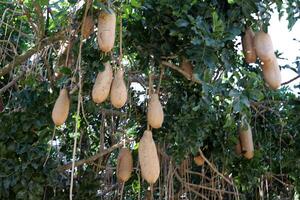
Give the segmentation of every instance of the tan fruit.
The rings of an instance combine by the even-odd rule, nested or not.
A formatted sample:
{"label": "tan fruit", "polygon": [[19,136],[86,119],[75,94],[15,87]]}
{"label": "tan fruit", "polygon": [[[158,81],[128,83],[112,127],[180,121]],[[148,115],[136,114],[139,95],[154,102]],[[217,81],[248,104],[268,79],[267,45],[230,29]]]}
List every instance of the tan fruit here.
{"label": "tan fruit", "polygon": [[159,176],[160,172],[160,167],[159,160],[155,143],[152,137],[152,132],[147,130],[148,131],[145,131],[140,141],[139,146],[138,153],[141,170],[142,177],[150,184],[154,184],[157,180]]}
{"label": "tan fruit", "polygon": [[237,155],[241,155],[242,151],[240,142],[238,142],[235,146],[235,152]]}
{"label": "tan fruit", "polygon": [[191,63],[188,59],[184,58],[183,57],[182,63],[181,61],[180,67],[183,71],[187,73],[190,77],[189,79],[191,79],[193,76],[193,67]]}
{"label": "tan fruit", "polygon": [[94,24],[93,17],[91,15],[87,15],[85,20],[83,24],[82,25],[81,31],[83,38],[86,38],[84,39],[88,38],[93,31]]}
{"label": "tan fruit", "polygon": [[130,150],[126,148],[122,148],[120,151],[117,162],[117,175],[118,179],[122,182],[126,182],[131,176],[131,175],[133,168],[133,160],[132,155]]}
{"label": "tan fruit", "polygon": [[121,69],[117,71],[113,81],[112,83],[111,92],[110,97],[111,95],[111,101],[112,105],[116,108],[120,108],[124,106],[127,100],[127,90],[126,85],[124,79],[124,71]]}
{"label": "tan fruit", "polygon": [[253,31],[249,26],[245,31],[245,33],[243,37],[242,38],[242,43],[243,51],[245,58],[246,62],[249,63],[255,63],[257,58],[254,43],[254,37],[255,35]]}
{"label": "tan fruit", "polygon": [[252,135],[251,127],[247,124],[246,128],[240,128],[239,132],[241,148],[243,155],[245,158],[249,159],[253,158],[254,154],[254,149]]}
{"label": "tan fruit", "polygon": [[150,98],[150,99],[148,107],[147,118],[149,125],[153,128],[159,128],[161,127],[164,120],[164,115],[162,106],[159,100],[159,98],[158,94],[154,93],[153,93]]}
{"label": "tan fruit", "polygon": [[70,101],[67,89],[61,89],[60,92],[59,96],[56,101],[52,111],[52,119],[55,125],[58,126],[62,125],[66,120],[68,116],[70,104]]}
{"label": "tan fruit", "polygon": [[264,31],[260,31],[256,33],[254,39],[255,51],[256,49],[256,55],[264,62],[266,62],[271,59],[274,54],[274,50],[271,38],[268,33],[265,33]]}
{"label": "tan fruit", "polygon": [[201,155],[194,157],[194,161],[197,166],[202,166],[203,165],[205,161]]}
{"label": "tan fruit", "polygon": [[97,35],[99,47],[103,52],[110,52],[114,45],[115,36],[116,16],[114,12],[110,13],[105,11],[101,11],[98,18],[98,33]]}
{"label": "tan fruit", "polygon": [[104,71],[98,73],[96,80],[93,87],[92,94],[92,98],[95,103],[101,103],[105,101],[109,95],[111,85],[113,77],[113,74],[111,64],[110,66],[109,62],[104,63],[104,65],[105,68]]}
{"label": "tan fruit", "polygon": [[263,64],[262,67],[263,76],[265,81],[270,88],[276,90],[274,89],[278,89],[281,85],[281,76],[280,69],[278,64],[277,59],[275,55],[273,55],[271,59]]}

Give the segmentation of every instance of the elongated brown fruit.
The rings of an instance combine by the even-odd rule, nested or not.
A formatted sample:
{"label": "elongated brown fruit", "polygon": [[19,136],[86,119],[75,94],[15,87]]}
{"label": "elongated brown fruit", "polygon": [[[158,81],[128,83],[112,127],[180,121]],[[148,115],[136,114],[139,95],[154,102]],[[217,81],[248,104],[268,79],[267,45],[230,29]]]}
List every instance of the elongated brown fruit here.
{"label": "elongated brown fruit", "polygon": [[131,176],[131,175],[133,168],[133,160],[132,155],[130,150],[126,148],[122,148],[120,151],[117,162],[117,175],[118,179],[122,182],[126,182]]}
{"label": "elongated brown fruit", "polygon": [[150,184],[154,184],[157,180],[159,176],[160,172],[160,169],[159,160],[155,143],[152,137],[152,132],[147,130],[148,131],[145,131],[140,141],[139,146],[138,153],[141,170],[142,177]]}
{"label": "elongated brown fruit", "polygon": [[278,64],[277,59],[275,55],[273,55],[271,59],[263,64],[262,66],[262,70],[264,78],[265,81],[270,88],[276,90],[274,89],[278,89],[281,85],[281,76],[280,69]]}
{"label": "elongated brown fruit", "polygon": [[116,17],[115,12],[114,14],[111,10],[111,13],[105,11],[101,11],[98,18],[98,33],[97,35],[99,47],[103,52],[110,52],[114,45],[115,35]]}
{"label": "elongated brown fruit", "polygon": [[201,155],[197,155],[199,156],[194,157],[194,162],[195,162],[197,166],[202,166],[203,165],[205,161]]}
{"label": "elongated brown fruit", "polygon": [[66,120],[68,116],[70,104],[70,101],[67,89],[61,89],[60,92],[59,96],[56,101],[52,111],[52,119],[55,125],[58,126],[62,125]]}
{"label": "elongated brown fruit", "polygon": [[243,51],[245,58],[246,62],[249,63],[255,63],[257,58],[254,43],[254,37],[255,35],[253,31],[249,26],[245,31],[245,33],[243,37],[242,38],[242,43]]}
{"label": "elongated brown fruit", "polygon": [[162,106],[159,100],[159,97],[157,93],[153,93],[150,98],[150,101],[148,107],[147,118],[149,125],[153,128],[159,128],[161,127],[164,120],[164,115]]}
{"label": "elongated brown fruit", "polygon": [[243,156],[248,159],[252,159],[254,155],[254,148],[253,144],[252,133],[250,125],[246,124],[248,125],[243,129],[241,126],[239,132],[241,148]]}
{"label": "elongated brown fruit", "polygon": [[274,50],[273,45],[271,38],[268,33],[265,33],[265,32],[261,30],[255,34],[254,41],[255,48],[256,52],[256,55],[264,62],[266,62],[270,60],[274,54]]}
{"label": "elongated brown fruit", "polygon": [[93,87],[92,94],[92,98],[95,103],[101,103],[105,101],[109,95],[111,85],[113,77],[113,74],[111,66],[107,61],[105,64],[104,62],[104,67],[105,67],[104,71],[98,73],[96,80]]}
{"label": "elongated brown fruit", "polygon": [[242,151],[240,142],[238,142],[235,146],[235,152],[237,155],[241,155]]}
{"label": "elongated brown fruit", "polygon": [[112,84],[110,96],[110,99],[113,106],[117,108],[120,108],[124,106],[127,100],[127,90],[126,85],[124,79],[124,71],[121,69],[119,69],[116,73],[113,81]]}
{"label": "elongated brown fruit", "polygon": [[193,67],[191,63],[188,59],[184,58],[183,59],[180,65],[181,69],[188,74],[190,78],[188,79],[191,80],[193,76]]}
{"label": "elongated brown fruit", "polygon": [[88,38],[93,31],[94,24],[93,17],[91,15],[87,15],[85,20],[82,25],[81,31],[83,38],[86,38],[84,39]]}

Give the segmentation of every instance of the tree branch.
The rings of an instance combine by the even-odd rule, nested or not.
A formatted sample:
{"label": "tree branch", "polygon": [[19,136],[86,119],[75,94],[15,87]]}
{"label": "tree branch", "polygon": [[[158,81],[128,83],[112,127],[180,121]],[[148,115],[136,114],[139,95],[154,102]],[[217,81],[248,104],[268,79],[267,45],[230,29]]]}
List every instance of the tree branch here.
{"label": "tree branch", "polygon": [[298,79],[299,77],[300,79],[300,75],[299,75],[295,77],[290,80],[283,83],[280,85],[286,85]]}
{"label": "tree branch", "polygon": [[162,61],[161,64],[163,65],[171,68],[182,74],[183,76],[189,80],[192,80],[190,81],[200,84],[204,83],[202,81],[194,78],[194,76],[191,77],[190,75],[180,68],[173,64],[166,61]]}
{"label": "tree branch", "polygon": [[58,41],[62,40],[65,36],[65,32],[63,31],[55,34],[54,36],[50,37],[44,39],[36,45],[22,54],[18,56],[15,56],[14,61],[4,66],[4,67],[0,69],[0,77],[5,75],[9,73],[13,68],[21,64],[32,56],[32,55],[41,50],[47,46]]}
{"label": "tree branch", "polygon": [[0,89],[0,94],[1,94],[11,87],[16,84],[16,82],[20,80],[25,74],[24,70],[20,75],[16,77],[11,81],[3,87]]}
{"label": "tree branch", "polygon": [[[124,145],[122,144],[124,143],[117,143],[109,148],[104,150],[103,151],[96,154],[88,158],[80,160],[75,162],[75,167],[77,167],[86,163],[88,163],[92,162],[105,155],[110,153],[116,149]],[[66,170],[71,169],[72,165],[72,162],[69,163],[58,167],[57,170],[61,172]]]}

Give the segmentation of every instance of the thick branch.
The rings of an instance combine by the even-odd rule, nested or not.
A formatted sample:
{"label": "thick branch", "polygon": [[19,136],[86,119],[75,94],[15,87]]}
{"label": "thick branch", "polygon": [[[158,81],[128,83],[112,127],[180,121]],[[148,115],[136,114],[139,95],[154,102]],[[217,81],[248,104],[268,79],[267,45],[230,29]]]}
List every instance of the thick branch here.
{"label": "thick branch", "polygon": [[9,73],[13,68],[21,64],[31,57],[32,55],[41,50],[47,46],[63,39],[65,35],[64,32],[59,32],[54,35],[54,36],[46,38],[36,45],[21,55],[15,57],[13,61],[2,68],[0,70],[0,77],[5,75]]}
{"label": "thick branch", "polygon": [[[105,155],[110,153],[116,149],[122,146],[123,144],[124,143],[120,143],[116,144],[107,149],[103,150],[103,151],[96,154],[88,158],[80,160],[75,162],[75,167],[77,167],[86,163],[88,163],[92,162]],[[72,168],[72,162],[71,162],[65,165],[60,166],[56,169],[59,171],[64,171]]]}
{"label": "thick branch", "polygon": [[185,71],[173,64],[166,61],[162,61],[161,64],[163,65],[171,68],[182,74],[183,76],[189,80],[191,80],[193,82],[200,84],[202,84],[202,81],[194,78],[194,76],[191,77],[190,74],[186,73]]}

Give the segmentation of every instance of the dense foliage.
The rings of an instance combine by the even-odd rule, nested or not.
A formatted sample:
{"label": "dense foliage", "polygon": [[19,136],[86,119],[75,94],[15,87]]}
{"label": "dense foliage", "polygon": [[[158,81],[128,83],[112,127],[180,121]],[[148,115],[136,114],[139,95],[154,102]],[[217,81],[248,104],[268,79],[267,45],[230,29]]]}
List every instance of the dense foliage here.
{"label": "dense foliage", "polygon": [[[158,88],[160,75],[163,71],[160,87],[160,98],[164,107],[165,119],[162,128],[153,130],[153,135],[161,153],[161,176],[159,184],[154,185],[154,199],[162,198],[170,192],[184,199],[183,194],[200,199],[199,193],[226,199],[233,197],[229,193],[215,192],[215,190],[222,190],[234,193],[238,190],[241,199],[290,199],[300,192],[300,100],[286,85],[276,91],[270,90],[264,83],[259,62],[249,65],[245,63],[240,48],[239,39],[248,24],[256,31],[261,25],[266,31],[272,14],[276,9],[282,17],[287,13],[290,30],[299,18],[300,1],[280,1],[254,0],[250,1],[232,0],[219,0],[205,1],[187,0],[101,1],[94,0],[88,14],[93,16],[95,24],[100,10],[111,8],[118,14],[115,47],[112,54],[101,53],[97,44],[96,29],[88,39],[84,41],[80,51],[80,28],[84,13],[86,3],[82,1],[55,0],[13,1],[8,0],[0,3],[0,12],[2,16],[0,23],[0,82],[1,90],[0,137],[0,199],[67,199],[69,194],[71,168],[61,169],[71,161],[74,136],[78,139],[77,160],[85,159],[124,140],[133,151],[135,169],[132,177],[125,185],[123,199],[146,198],[148,185],[141,179],[137,156],[138,143],[146,127],[147,96],[150,73],[153,80],[153,88]],[[118,149],[77,168],[75,174],[74,199],[115,199],[121,187],[116,181],[115,168]],[[91,99],[91,92],[97,73],[103,69],[103,62],[109,60],[117,66],[120,53],[120,19],[122,19],[122,51],[127,83],[130,87],[128,104],[120,110],[113,109],[109,101],[97,106]],[[216,175],[211,166],[198,167],[190,161],[187,168],[209,178],[207,186],[213,188],[210,194],[204,189],[195,187],[192,191],[172,171],[180,171],[181,163],[199,154],[199,148],[222,176]],[[234,147],[237,142],[238,125],[242,116],[246,116],[252,128],[256,154],[251,161],[234,154]],[[51,117],[51,112],[59,91],[64,86],[71,90],[71,110],[67,121],[62,127],[54,127]],[[181,74],[178,66],[184,57],[189,59],[194,67],[194,79],[189,80]],[[79,71],[77,61],[81,56],[82,90],[82,105],[80,109],[80,118],[76,118],[77,111]],[[205,185],[202,178],[190,173],[185,181],[197,185]],[[299,61],[295,61],[298,66],[284,66],[299,72]],[[224,177],[231,180],[235,187],[223,182]],[[69,45],[69,54],[61,47]],[[75,136],[76,120],[79,130]]]}

